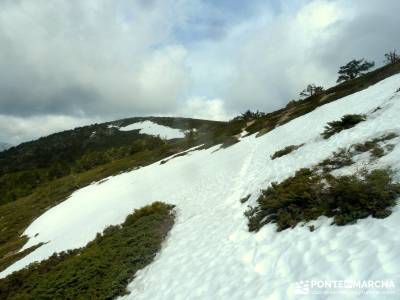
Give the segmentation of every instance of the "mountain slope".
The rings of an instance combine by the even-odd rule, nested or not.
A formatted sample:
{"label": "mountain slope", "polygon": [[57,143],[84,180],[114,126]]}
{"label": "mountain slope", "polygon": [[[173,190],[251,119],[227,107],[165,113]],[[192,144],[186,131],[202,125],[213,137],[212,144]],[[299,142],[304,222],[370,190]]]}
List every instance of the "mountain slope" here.
{"label": "mountain slope", "polygon": [[12,147],[12,146],[11,144],[5,143],[0,141],[0,152],[4,151]]}
{"label": "mountain slope", "polygon": [[[400,239],[396,230],[400,222],[400,212],[397,205],[390,216],[382,220],[367,218],[343,227],[331,226],[328,218],[322,217],[312,223],[316,228],[312,233],[307,227],[297,226],[293,229],[277,233],[275,224],[268,224],[255,234],[247,232],[247,219],[242,215],[246,208],[238,200],[250,194],[249,204],[254,205],[262,189],[274,182],[280,182],[302,168],[315,166],[340,148],[367,141],[387,133],[400,134],[398,115],[400,111],[400,75],[394,75],[368,88],[317,108],[304,115],[289,121],[259,137],[252,135],[241,138],[239,142],[225,149],[216,146],[206,149],[195,149],[182,157],[176,157],[164,164],[158,162],[93,184],[75,192],[65,201],[49,210],[33,222],[24,232],[30,238],[23,250],[42,242],[46,243],[0,274],[4,276],[33,262],[47,258],[54,252],[82,247],[108,225],[121,223],[130,211],[159,200],[176,205],[178,211],[176,222],[164,247],[155,262],[139,273],[129,287],[132,293],[125,297],[135,299],[211,299],[215,298],[236,299],[297,299],[302,295],[296,294],[295,283],[312,279],[324,280],[345,279],[365,280],[369,279],[380,280],[389,279],[400,283],[399,266]],[[326,140],[319,136],[327,123],[338,119],[347,114],[367,114],[367,120]],[[400,149],[398,138],[393,149],[372,164],[368,168],[392,167],[399,179],[400,161]],[[287,146],[305,144],[289,155],[274,160],[270,158],[275,152]],[[366,160],[362,157],[355,157],[356,165],[341,172],[349,172],[362,167]],[[373,295],[359,295],[360,299],[373,298]],[[314,299],[326,299],[325,295],[315,295]],[[331,299],[343,299],[341,295],[333,295]]]}
{"label": "mountain slope", "polygon": [[[146,157],[142,163],[148,163],[186,149],[197,142],[185,139],[185,133],[195,130],[198,137],[206,136],[212,131],[226,123],[220,122],[180,118],[150,117],[148,118],[133,118],[100,124],[96,124],[62,132],[41,138],[35,141],[27,142],[0,153],[0,203],[7,203],[31,194],[36,188],[57,179],[70,175],[76,175],[103,165],[123,159],[128,159],[139,154]],[[157,132],[163,130],[169,134],[171,138],[152,134],[151,130]],[[149,152],[157,152],[150,155]]]}

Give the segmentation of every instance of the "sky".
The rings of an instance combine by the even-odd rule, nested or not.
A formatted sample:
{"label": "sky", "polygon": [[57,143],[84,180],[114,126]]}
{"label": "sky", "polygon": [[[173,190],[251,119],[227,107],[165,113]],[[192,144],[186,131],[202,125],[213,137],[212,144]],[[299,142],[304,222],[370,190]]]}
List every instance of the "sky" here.
{"label": "sky", "polygon": [[293,99],[297,99],[300,91],[310,82],[327,87],[335,84],[339,67],[354,58],[365,58],[375,61],[377,66],[382,65],[385,52],[400,48],[398,37],[400,1],[396,0],[262,0],[72,0],[0,0],[0,141],[16,144],[55,132],[97,122],[109,121],[125,117],[154,115],[192,117],[219,120],[226,120],[249,109],[269,112],[278,109]]}

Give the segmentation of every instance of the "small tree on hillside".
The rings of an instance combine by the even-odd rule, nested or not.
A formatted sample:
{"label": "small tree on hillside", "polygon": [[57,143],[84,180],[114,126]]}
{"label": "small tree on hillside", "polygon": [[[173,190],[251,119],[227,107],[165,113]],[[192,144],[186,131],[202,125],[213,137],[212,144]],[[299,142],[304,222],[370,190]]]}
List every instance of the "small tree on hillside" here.
{"label": "small tree on hillside", "polygon": [[321,93],[324,89],[322,86],[317,86],[314,84],[308,84],[306,88],[300,94],[300,95],[302,98],[306,98],[314,95],[317,94]]}
{"label": "small tree on hillside", "polygon": [[400,54],[399,56],[396,52],[396,49],[385,54],[385,58],[384,63],[387,64],[393,64],[400,61]]}
{"label": "small tree on hillside", "polygon": [[373,61],[368,61],[364,59],[357,60],[355,59],[345,65],[340,67],[339,71],[338,72],[339,76],[337,82],[346,81],[350,80],[365,74],[365,72],[371,69],[375,64]]}
{"label": "small tree on hillside", "polygon": [[196,129],[192,128],[190,129],[185,132],[185,136],[187,144],[190,146],[190,145],[194,145],[195,143],[195,141],[197,137],[197,133]]}
{"label": "small tree on hillside", "polygon": [[265,113],[258,110],[254,112],[250,110],[247,110],[247,111],[236,117],[231,120],[232,121],[245,121],[260,118],[266,115],[265,114]]}

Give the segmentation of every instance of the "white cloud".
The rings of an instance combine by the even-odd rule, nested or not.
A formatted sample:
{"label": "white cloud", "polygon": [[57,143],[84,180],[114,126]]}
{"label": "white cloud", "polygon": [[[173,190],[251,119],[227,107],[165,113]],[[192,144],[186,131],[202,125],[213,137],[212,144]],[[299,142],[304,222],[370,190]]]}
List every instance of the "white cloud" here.
{"label": "white cloud", "polygon": [[145,106],[148,111],[157,111],[158,107],[167,108],[172,111],[176,106],[177,101],[186,91],[191,80],[187,76],[188,70],[185,65],[186,51],[182,46],[171,46],[159,52],[156,52],[149,60],[144,62],[138,75],[139,91],[142,99],[146,99]]}
{"label": "white cloud", "polygon": [[[332,84],[332,79],[335,75],[331,70],[324,68],[323,64],[315,54],[315,50],[326,45],[339,29],[334,26],[339,18],[339,11],[334,5],[326,1],[320,1],[304,6],[298,11],[283,11],[278,15],[268,15],[268,19],[263,12],[256,18],[238,26],[235,30],[241,33],[241,43],[236,42],[237,38],[234,34],[224,42],[237,45],[237,49],[233,55],[232,64],[235,69],[233,78],[225,96],[228,100],[229,106],[243,111],[248,108],[265,110],[269,111],[277,109],[293,98],[297,97],[298,93],[307,83],[314,82],[325,85]],[[328,18],[322,20],[320,13]]]}
{"label": "white cloud", "polygon": [[203,119],[224,121],[228,120],[233,117],[227,113],[224,107],[224,101],[220,99],[207,99],[204,97],[195,97],[187,100],[184,105],[181,109],[180,112],[182,116]]}
{"label": "white cloud", "polygon": [[232,26],[224,37],[217,41],[204,41],[196,45],[196,48],[189,52],[189,60],[193,69],[197,91],[203,91],[209,97],[223,99],[226,109],[230,112],[242,112],[248,109],[270,111],[278,109],[291,100],[298,98],[298,94],[308,83],[314,83],[328,87],[335,84],[339,66],[354,58],[361,57],[377,60],[377,66],[382,60],[384,52],[400,46],[394,38],[394,28],[400,27],[400,19],[396,18],[393,11],[400,7],[400,2],[391,0],[366,2],[358,0],[352,2],[341,0],[318,0],[314,1],[299,1],[294,3],[281,0],[281,9],[278,14],[272,13],[262,1],[256,15]]}
{"label": "white cloud", "polygon": [[303,8],[297,15],[297,21],[305,27],[309,27],[312,31],[316,31],[316,30],[325,28],[333,23],[338,20],[338,16],[339,12],[336,3],[332,2],[322,1],[316,1],[310,3]]}

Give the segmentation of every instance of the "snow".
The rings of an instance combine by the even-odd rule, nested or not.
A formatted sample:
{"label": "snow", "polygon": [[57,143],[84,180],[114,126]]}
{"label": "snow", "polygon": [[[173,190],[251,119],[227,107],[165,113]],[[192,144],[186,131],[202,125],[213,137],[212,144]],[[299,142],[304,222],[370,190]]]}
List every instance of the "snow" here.
{"label": "snow", "polygon": [[161,125],[155,123],[148,120],[145,121],[139,122],[138,122],[128,125],[124,127],[120,127],[119,130],[124,131],[128,131],[140,129],[139,133],[157,136],[159,136],[163,139],[167,139],[184,138],[185,134],[181,130]]}
{"label": "snow", "polygon": [[[137,273],[135,280],[129,284],[130,294],[122,299],[344,299],[382,299],[383,294],[300,294],[295,282],[311,280],[392,280],[397,285],[396,294],[384,295],[385,299],[399,299],[400,278],[400,237],[398,230],[400,223],[400,208],[396,207],[392,215],[385,219],[368,218],[351,225],[340,227],[330,225],[331,219],[322,217],[312,223],[317,228],[311,233],[306,225],[276,233],[274,224],[265,225],[257,234],[247,232],[247,219],[242,215],[247,206],[238,201],[248,194],[252,195],[247,203],[253,205],[262,188],[266,188],[271,182],[284,180],[300,168],[313,166],[329,156],[340,147],[362,142],[389,132],[400,133],[400,94],[395,92],[400,85],[400,75],[396,75],[360,92],[323,106],[276,129],[258,138],[254,135],[242,138],[240,142],[215,152],[218,146],[205,150],[195,150],[184,156],[176,157],[165,164],[158,163],[113,177],[101,183],[96,183],[75,192],[64,202],[49,210],[31,224],[24,233],[30,237],[24,249],[41,242],[48,242],[0,273],[2,277],[29,264],[49,257],[52,253],[83,246],[108,225],[122,223],[127,215],[135,209],[158,200],[177,205],[177,219],[161,251],[153,263]],[[326,123],[349,113],[360,113],[369,114],[367,121],[325,140],[320,137]],[[396,146],[393,151],[380,159],[373,167],[391,166],[396,171],[400,172],[400,146]],[[270,160],[270,155],[286,146],[306,144],[289,155],[274,160]],[[372,113],[378,105],[383,108]]]}

